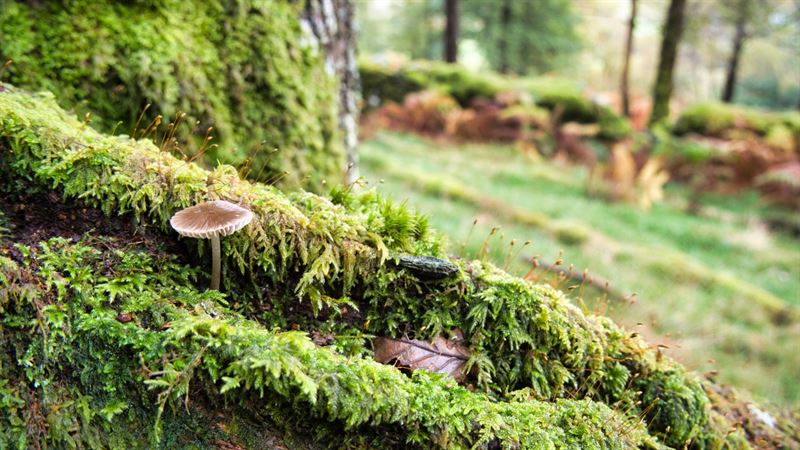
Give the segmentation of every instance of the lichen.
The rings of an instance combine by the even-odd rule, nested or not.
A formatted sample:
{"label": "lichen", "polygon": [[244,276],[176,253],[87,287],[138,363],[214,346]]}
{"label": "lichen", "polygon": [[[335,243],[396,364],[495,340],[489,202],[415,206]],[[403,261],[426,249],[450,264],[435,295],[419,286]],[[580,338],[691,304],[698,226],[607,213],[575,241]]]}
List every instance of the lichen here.
{"label": "lichen", "polygon": [[[314,435],[334,436],[329,427],[369,432],[385,445],[394,439],[380,433],[402,430],[402,442],[458,448],[479,443],[536,448],[653,445],[741,448],[745,443],[728,419],[712,413],[712,406],[698,378],[606,318],[583,313],[562,293],[511,276],[485,262],[452,260],[460,269],[457,275],[441,281],[423,281],[389,261],[403,253],[445,257],[445,242],[427,227],[426,219],[375,195],[338,188],[327,198],[305,193],[287,195],[270,186],[244,181],[227,165],[210,171],[177,159],[146,141],[100,134],[59,109],[49,94],[30,94],[7,85],[0,95],[0,173],[8,181],[7,189],[56,189],[68,200],[78,198],[112,215],[122,214],[169,234],[168,221],[174,211],[209,198],[222,198],[251,207],[255,216],[251,226],[224,240],[227,297],[192,290],[208,274],[182,266],[169,270],[166,263],[131,263],[130,279],[118,280],[79,266],[47,270],[48,258],[28,262],[49,292],[64,296],[57,304],[73,304],[82,324],[68,329],[87,333],[86,348],[70,344],[57,347],[77,355],[94,354],[93,373],[103,376],[94,366],[121,353],[136,367],[113,369],[130,373],[125,389],[142,389],[140,356],[156,375],[147,377],[164,412],[192,392],[189,382],[211,397],[232,395],[243,403],[256,392],[286,405],[281,414],[291,423],[309,422],[293,416],[311,407],[322,420]],[[472,354],[467,389],[449,379],[421,372],[408,378],[395,369],[372,362],[364,331],[373,335],[427,338],[461,331]],[[302,332],[276,332],[277,327],[336,334],[331,347],[317,348]],[[97,249],[81,251],[59,242],[55,261],[76,255],[87,261],[99,258]],[[135,321],[123,324],[116,319],[118,312],[134,313]],[[133,267],[157,266],[160,274],[141,273]],[[187,240],[185,245],[202,255],[203,244]],[[635,417],[643,417],[648,432],[638,431]],[[98,378],[102,393],[114,387]]]}
{"label": "lichen", "polygon": [[[218,148],[206,146],[206,160],[214,166],[218,161],[239,166],[257,180],[271,180],[286,188],[322,189],[323,181],[338,182],[345,174],[344,154],[338,138],[333,79],[326,74],[319,54],[304,42],[299,20],[303,4],[278,0],[259,1],[139,1],[125,2],[105,1],[48,1],[38,2],[4,1],[0,13],[0,62],[13,61],[2,73],[2,80],[32,89],[45,89],[55,93],[61,105],[91,114],[92,124],[102,131],[142,135],[156,115],[163,115],[163,123],[174,122],[179,112],[186,114],[176,132],[184,151],[191,156],[201,150],[209,126]],[[163,126],[155,140],[161,144],[169,130]]]}

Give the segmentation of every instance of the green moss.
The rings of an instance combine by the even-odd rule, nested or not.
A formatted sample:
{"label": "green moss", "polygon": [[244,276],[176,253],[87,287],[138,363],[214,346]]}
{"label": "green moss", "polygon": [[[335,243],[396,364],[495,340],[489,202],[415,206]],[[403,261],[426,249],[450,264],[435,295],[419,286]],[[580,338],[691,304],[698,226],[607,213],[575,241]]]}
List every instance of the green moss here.
{"label": "green moss", "polygon": [[401,103],[407,94],[424,90],[428,87],[424,81],[409,76],[404,72],[392,69],[386,66],[360,61],[358,67],[362,88],[362,95],[368,106],[372,106],[389,101]]}
{"label": "green moss", "polygon": [[796,137],[800,134],[800,113],[794,112],[776,113],[764,111],[757,109],[722,103],[700,103],[692,106],[683,111],[672,129],[677,134],[695,133],[713,136],[719,136],[730,129],[741,128],[749,129],[761,135],[768,135],[773,127],[784,126]]}
{"label": "green moss", "polygon": [[800,132],[794,135],[788,125],[780,124],[770,127],[765,137],[765,141],[768,145],[784,152],[788,155],[794,153],[797,147],[797,143],[800,138]]}
{"label": "green moss", "polygon": [[645,383],[635,383],[636,388],[642,389],[642,401],[645,406],[646,416],[651,424],[661,424],[657,427],[660,431],[656,433],[666,444],[676,448],[686,447],[695,440],[702,430],[702,423],[707,421],[708,400],[698,381],[687,379],[686,375],[676,369],[661,372],[654,376]]}
{"label": "green moss", "polygon": [[[92,123],[103,131],[142,135],[152,119],[161,114],[165,124],[181,112],[188,114],[176,131],[184,151],[191,155],[201,150],[207,128],[213,127],[214,141],[222,146],[207,150],[205,157],[211,165],[221,162],[247,167],[251,176],[259,180],[280,180],[281,186],[320,189],[324,180],[338,181],[344,171],[344,158],[337,134],[333,80],[327,76],[316,50],[302,44],[303,38],[298,19],[303,4],[279,0],[218,2],[168,0],[156,2],[76,1],[4,2],[0,14],[0,61],[14,60],[3,73],[3,80],[32,89],[45,89],[55,93],[61,105],[92,114]],[[161,142],[168,129],[162,126],[155,141]],[[149,103],[137,132],[133,127]]]}
{"label": "green moss", "polygon": [[382,102],[389,101],[402,102],[407,94],[428,89],[436,89],[454,98],[462,106],[469,106],[473,100],[479,97],[493,99],[502,89],[502,84],[498,78],[491,74],[482,74],[471,72],[460,66],[431,61],[418,61],[398,67],[392,67],[361,61],[359,65],[359,71],[362,82],[362,91],[365,99],[375,98]]}
{"label": "green moss", "polygon": [[[39,388],[32,390],[45,411],[52,410],[58,420],[47,424],[47,436],[25,435],[33,420],[14,407],[33,407],[31,399],[22,399],[3,389],[6,420],[18,419],[14,433],[6,434],[7,443],[22,448],[36,443],[93,448],[119,444],[124,432],[129,444],[142,449],[147,441],[173,448],[168,442],[181,442],[174,434],[162,440],[166,430],[186,428],[167,407],[183,408],[204,395],[250,406],[270,416],[269,404],[276,400],[286,404],[285,416],[313,414],[331,427],[355,428],[362,424],[397,424],[407,444],[460,448],[496,443],[502,447],[545,448],[630,448],[648,440],[640,423],[599,403],[584,400],[501,402],[460,387],[447,377],[418,372],[409,378],[391,366],[379,364],[368,358],[348,358],[314,345],[303,332],[272,332],[224,307],[223,297],[217,292],[200,293],[189,286],[194,270],[162,258],[158,261],[137,250],[102,251],[84,242],[74,244],[58,237],[33,248],[19,248],[26,258],[26,282],[18,269],[2,272],[10,287],[0,298],[4,310],[2,335],[8,355],[26,363],[3,366],[3,380],[25,377]],[[33,323],[43,332],[28,334],[27,323]],[[123,312],[133,319],[123,324],[118,318]],[[63,395],[61,386],[71,386],[70,395]],[[114,286],[118,296],[109,296],[108,286]],[[113,241],[100,241],[107,248],[115,246]],[[106,275],[109,264],[115,268],[115,274]],[[336,447],[341,438],[326,445]]]}
{"label": "green moss", "polygon": [[[76,314],[89,314],[82,326],[69,326],[92,336],[85,344],[106,339],[90,349],[61,345],[71,352],[88,352],[104,362],[126,349],[161,368],[151,384],[161,393],[161,406],[183,399],[194,376],[208,393],[215,385],[226,393],[253,391],[313,405],[317,414],[346,428],[369,424],[394,424],[410,430],[406,441],[454,447],[497,439],[505,446],[525,441],[530,446],[581,446],[590,441],[613,447],[627,444],[629,437],[606,427],[611,414],[647,414],[639,392],[663,392],[661,409],[670,413],[694,401],[687,415],[661,414],[648,421],[649,433],[669,443],[709,436],[726,441],[726,422],[709,422],[705,395],[693,376],[605,318],[583,313],[562,294],[546,286],[533,285],[480,261],[457,261],[459,274],[443,281],[423,281],[390,262],[398,253],[444,256],[443,241],[427,227],[426,219],[368,193],[335,190],[329,199],[301,192],[287,196],[274,188],[241,180],[230,167],[220,166],[211,173],[159,150],[150,142],[99,134],[61,111],[49,94],[28,94],[7,85],[0,95],[0,167],[5,178],[57,189],[68,199],[78,197],[110,214],[129,214],[132,219],[169,233],[168,220],[174,211],[207,198],[223,198],[249,206],[256,218],[249,227],[223,241],[227,303],[216,293],[197,294],[189,287],[208,274],[182,267],[174,272],[140,273],[135,267],[165,267],[121,254],[114,266],[126,267],[124,280],[104,278],[90,270],[58,268],[42,273],[49,265],[64,266],[63,255],[97,260],[97,250],[69,249],[33,264],[64,301],[80,301]],[[361,330],[377,335],[427,337],[462,332],[471,351],[469,382],[480,392],[470,392],[437,375],[415,374],[410,381],[393,369],[370,362]],[[318,349],[301,333],[277,333],[268,329],[296,325],[305,329],[332,330],[346,338],[331,348]],[[146,318],[131,325],[116,321],[117,306]],[[99,370],[94,386],[112,390]],[[502,399],[529,399],[518,406]],[[186,241],[202,255],[203,245]]]}

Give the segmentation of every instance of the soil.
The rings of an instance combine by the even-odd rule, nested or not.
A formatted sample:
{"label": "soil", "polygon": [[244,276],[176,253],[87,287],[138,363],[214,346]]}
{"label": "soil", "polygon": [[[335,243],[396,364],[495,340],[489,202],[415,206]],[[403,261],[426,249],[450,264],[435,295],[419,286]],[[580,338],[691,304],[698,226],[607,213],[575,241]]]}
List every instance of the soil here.
{"label": "soil", "polygon": [[177,255],[180,261],[186,263],[194,262],[194,258],[176,236],[163,235],[150,226],[135,224],[131,214],[107,218],[99,209],[91,207],[81,200],[62,201],[60,194],[52,191],[20,194],[16,193],[0,194],[0,210],[7,223],[3,225],[9,229],[5,236],[0,235],[0,247],[7,251],[11,249],[13,243],[32,245],[57,236],[77,241],[87,234],[110,237],[112,245],[121,248],[137,246],[153,253],[161,251]]}

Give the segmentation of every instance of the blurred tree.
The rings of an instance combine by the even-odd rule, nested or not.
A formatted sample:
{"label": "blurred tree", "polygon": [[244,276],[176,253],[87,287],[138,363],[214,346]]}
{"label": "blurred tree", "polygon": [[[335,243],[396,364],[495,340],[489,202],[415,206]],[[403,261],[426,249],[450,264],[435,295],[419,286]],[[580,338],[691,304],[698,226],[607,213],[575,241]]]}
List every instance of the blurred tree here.
{"label": "blurred tree", "polygon": [[621,89],[622,111],[625,116],[630,116],[629,85],[629,75],[630,57],[632,52],[633,40],[637,11],[637,0],[631,0],[631,12],[628,27],[626,41],[622,74]]}
{"label": "blurred tree", "polygon": [[735,31],[733,39],[732,53],[727,65],[726,78],[721,100],[728,103],[732,101],[735,87],[737,71],[744,42],[747,36],[746,27],[748,19],[748,15],[752,12],[752,5],[755,3],[748,0],[739,0],[731,4],[735,10]]}
{"label": "blurred tree", "polygon": [[[510,36],[511,33],[501,33],[498,40],[498,54],[499,60],[497,66],[502,73],[509,73],[508,51]],[[511,23],[511,4],[510,0],[503,0],[503,3],[501,13],[499,30],[509,30]]]}
{"label": "blurred tree", "polygon": [[653,104],[649,123],[653,124],[669,116],[669,104],[673,89],[673,74],[677,53],[678,45],[680,41],[684,26],[684,15],[686,0],[671,0],[663,30],[659,62],[653,93]]}
{"label": "blurred tree", "polygon": [[[755,37],[766,37],[774,34],[778,34],[790,27],[797,27],[800,9],[800,2],[796,2],[793,6],[777,0],[737,0],[728,2],[721,2],[723,18],[734,26],[734,32],[732,36],[731,52],[726,67],[726,78],[721,98],[722,102],[732,102],[734,99],[741,60],[744,47],[747,41]],[[797,42],[793,42],[790,46],[796,47]]]}
{"label": "blurred tree", "polygon": [[446,21],[444,37],[444,58],[446,62],[451,63],[457,62],[459,23],[459,0],[445,0],[445,15]]}
{"label": "blurred tree", "polygon": [[463,35],[476,41],[492,67],[499,71],[526,74],[532,72],[545,72],[564,67],[581,47],[580,40],[576,30],[578,18],[568,0],[504,0],[497,2],[478,0],[464,0],[462,17],[472,25],[468,30],[465,25]]}

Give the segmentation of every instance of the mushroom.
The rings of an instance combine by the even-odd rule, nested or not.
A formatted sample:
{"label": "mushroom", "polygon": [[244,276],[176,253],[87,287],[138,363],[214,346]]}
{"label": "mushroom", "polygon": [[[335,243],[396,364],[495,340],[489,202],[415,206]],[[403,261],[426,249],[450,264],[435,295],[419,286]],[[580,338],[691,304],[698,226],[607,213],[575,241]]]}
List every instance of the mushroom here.
{"label": "mushroom", "polygon": [[215,200],[206,202],[178,211],[170,220],[170,224],[180,235],[195,238],[211,239],[212,255],[212,265],[211,290],[219,290],[220,278],[220,236],[226,236],[234,233],[250,223],[253,217],[253,212],[225,200]]}

